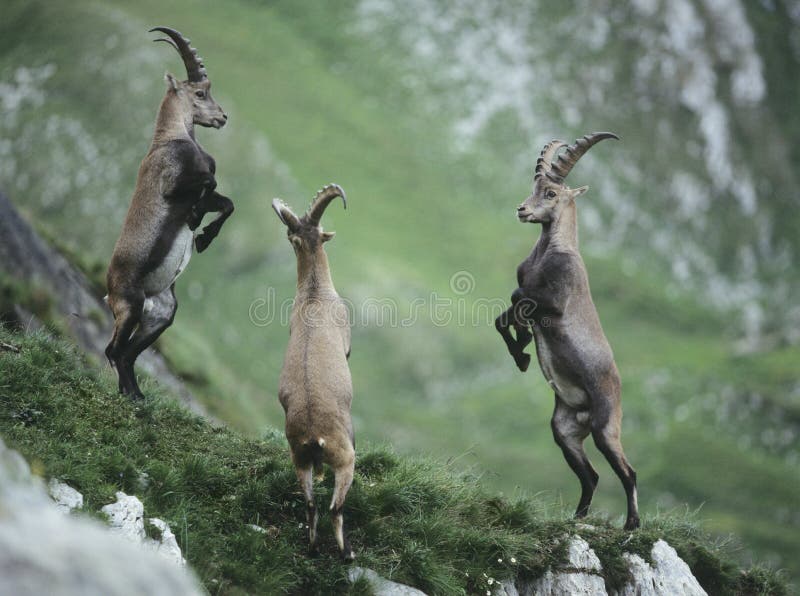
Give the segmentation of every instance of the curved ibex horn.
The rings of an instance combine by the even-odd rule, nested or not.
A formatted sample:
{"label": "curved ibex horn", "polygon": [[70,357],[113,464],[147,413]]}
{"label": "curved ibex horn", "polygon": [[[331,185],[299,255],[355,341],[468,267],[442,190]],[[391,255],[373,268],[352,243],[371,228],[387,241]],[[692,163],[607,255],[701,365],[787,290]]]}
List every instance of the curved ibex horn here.
{"label": "curved ibex horn", "polygon": [[149,32],[157,31],[165,33],[169,38],[159,38],[153,41],[157,42],[160,41],[167,42],[179,52],[186,68],[188,80],[191,82],[200,82],[208,78],[202,59],[199,57],[196,49],[190,46],[190,40],[182,36],[182,34],[176,30],[171,28],[158,26],[153,28]]}
{"label": "curved ibex horn", "polygon": [[557,140],[553,140],[544,146],[536,163],[534,181],[538,179],[543,175],[550,171],[553,157],[558,150],[567,145],[563,141]]}
{"label": "curved ibex horn", "polygon": [[329,184],[317,192],[315,199],[309,207],[306,215],[307,221],[317,226],[325,210],[332,201],[337,197],[342,197],[345,210],[347,205],[345,192],[338,184]]}
{"label": "curved ibex horn", "polygon": [[576,140],[574,144],[568,146],[565,152],[559,155],[549,170],[544,172],[548,178],[558,183],[562,183],[579,159],[594,145],[602,140],[612,138],[618,140],[620,139],[616,134],[608,132],[599,132],[586,135]]}

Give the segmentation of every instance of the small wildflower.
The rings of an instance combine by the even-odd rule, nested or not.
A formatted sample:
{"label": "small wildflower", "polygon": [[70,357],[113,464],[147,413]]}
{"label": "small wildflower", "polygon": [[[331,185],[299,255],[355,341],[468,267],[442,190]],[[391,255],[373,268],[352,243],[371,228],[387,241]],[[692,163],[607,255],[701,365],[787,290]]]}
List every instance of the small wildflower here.
{"label": "small wildflower", "polygon": [[376,483],[374,482],[370,482],[369,485],[370,488],[376,486]]}
{"label": "small wildflower", "polygon": [[488,578],[488,575],[485,573],[482,574],[484,578]]}
{"label": "small wildflower", "polygon": [[494,583],[494,579],[489,577],[487,581],[488,585],[492,585]]}
{"label": "small wildflower", "polygon": [[512,564],[516,564],[517,562],[516,558],[512,556],[510,560]]}
{"label": "small wildflower", "polygon": [[303,527],[303,523],[299,523],[298,528],[302,529]]}
{"label": "small wildflower", "polygon": [[497,561],[497,562],[502,564],[503,563],[503,559],[502,558],[498,558]]}
{"label": "small wildflower", "polygon": [[486,596],[491,596],[491,591],[489,590],[486,591]]}

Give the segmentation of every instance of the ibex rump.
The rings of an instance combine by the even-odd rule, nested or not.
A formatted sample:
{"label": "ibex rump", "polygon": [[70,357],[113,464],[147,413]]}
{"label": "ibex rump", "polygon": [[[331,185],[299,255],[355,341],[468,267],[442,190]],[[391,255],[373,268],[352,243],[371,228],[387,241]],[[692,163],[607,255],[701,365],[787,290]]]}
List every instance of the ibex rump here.
{"label": "ibex rump", "polygon": [[355,456],[353,429],[351,419],[352,384],[348,361],[350,353],[350,328],[347,308],[333,287],[328,260],[322,244],[333,238],[334,233],[321,230],[320,220],[327,207],[336,196],[346,200],[343,190],[338,185],[329,185],[318,192],[306,214],[299,218],[278,198],[271,203],[281,221],[287,226],[287,234],[297,257],[297,289],[290,322],[290,337],[280,378],[279,398],[286,415],[286,434],[297,475],[306,503],[309,543],[312,550],[316,547],[318,518],[313,491],[313,476],[326,462],[334,469],[335,481],[331,508],[335,536],[342,558],[350,561],[354,556],[343,530],[343,505],[353,480]]}
{"label": "ibex rump", "polygon": [[[150,346],[173,321],[177,305],[173,284],[189,262],[195,241],[198,252],[205,250],[233,209],[233,202],[216,192],[215,161],[195,140],[194,125],[222,128],[228,117],[210,95],[210,84],[202,61],[186,39],[177,31],[164,27],[156,27],[169,37],[156,40],[170,43],[180,54],[186,67],[189,80],[180,82],[167,73],[168,88],[159,110],[152,144],[140,167],[132,201],[114,250],[107,274],[108,302],[115,319],[115,328],[105,354],[118,373],[119,391],[134,398],[143,397],[134,374],[134,364],[140,353]],[[194,239],[194,231],[208,212],[220,212],[219,216]]]}
{"label": "ibex rump", "polygon": [[[541,370],[554,391],[556,404],[551,424],[554,437],[570,467],[581,481],[582,493],[575,515],[580,518],[587,514],[599,478],[584,452],[583,441],[590,434],[624,486],[627,497],[626,530],[636,529],[639,525],[635,470],[628,463],[621,444],[621,382],[612,351],[604,334],[591,296],[586,269],[578,249],[576,198],[587,190],[586,186],[574,189],[567,187],[564,180],[574,165],[587,150],[602,139],[617,138],[613,133],[597,133],[583,137],[570,146],[560,141],[552,141],[544,147],[537,162],[532,193],[517,209],[519,221],[542,224],[542,233],[531,254],[517,269],[518,288],[512,295],[512,307],[496,320],[496,326],[520,370],[526,371],[531,357],[522,350],[534,339]],[[564,147],[566,151],[556,158],[556,154]],[[512,325],[517,337],[508,330]]]}

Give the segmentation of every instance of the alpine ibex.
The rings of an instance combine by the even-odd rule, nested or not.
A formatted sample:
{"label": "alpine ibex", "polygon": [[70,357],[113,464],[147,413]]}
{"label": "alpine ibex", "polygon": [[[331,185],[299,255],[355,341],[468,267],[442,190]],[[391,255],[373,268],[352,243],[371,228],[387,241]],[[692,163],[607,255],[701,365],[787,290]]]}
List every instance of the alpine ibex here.
{"label": "alpine ibex", "polygon": [[[138,355],[152,344],[173,321],[177,305],[173,284],[189,262],[194,242],[199,253],[205,250],[234,209],[231,201],[215,191],[215,160],[201,148],[195,137],[194,126],[222,128],[227,120],[227,115],[211,96],[209,81],[201,58],[178,31],[165,27],[157,27],[150,30],[164,32],[168,37],[155,40],[167,42],[179,52],[186,68],[188,80],[180,82],[170,74],[166,73],[167,91],[159,109],[153,139],[148,152],[141,164],[132,201],[114,249],[107,274],[108,302],[115,319],[113,335],[105,353],[117,372],[120,392],[134,398],[142,398],[133,367]],[[219,216],[194,239],[194,231],[208,212],[220,212]]]}
{"label": "alpine ibex", "polygon": [[305,497],[310,550],[315,550],[317,537],[316,529],[318,517],[313,492],[313,473],[321,474],[323,462],[328,464],[334,469],[335,481],[331,508],[335,536],[342,558],[352,560],[354,555],[344,534],[343,521],[343,505],[353,480],[355,456],[353,431],[350,413],[352,397],[352,383],[348,363],[351,341],[347,308],[335,290],[323,244],[333,238],[334,233],[322,231],[320,220],[327,206],[337,197],[341,197],[346,208],[345,192],[337,185],[331,184],[319,191],[305,214],[299,218],[278,198],[271,205],[286,228],[297,259],[297,287],[290,323],[290,337],[280,378],[279,399],[285,411],[286,421],[285,430],[297,476]]}
{"label": "alpine ibex", "polygon": [[[520,370],[527,370],[531,357],[522,350],[534,339],[541,370],[555,393],[555,408],[551,423],[554,437],[569,465],[580,480],[582,493],[575,515],[580,518],[586,514],[599,478],[583,450],[583,441],[591,433],[596,444],[622,482],[627,495],[627,517],[624,529],[632,530],[639,527],[636,481],[636,473],[626,460],[620,440],[622,412],[621,403],[621,382],[612,351],[604,334],[591,296],[586,268],[578,250],[577,213],[575,199],[587,190],[586,185],[572,190],[563,182],[578,160],[597,142],[618,136],[611,133],[596,133],[579,138],[572,146],[556,140],[545,145],[537,161],[532,194],[518,207],[517,216],[521,222],[541,223],[541,235],[531,254],[517,269],[518,287],[511,296],[512,306],[496,320],[496,326]],[[566,151],[555,159],[559,150],[564,147]],[[514,328],[516,337],[512,336],[509,326]]]}

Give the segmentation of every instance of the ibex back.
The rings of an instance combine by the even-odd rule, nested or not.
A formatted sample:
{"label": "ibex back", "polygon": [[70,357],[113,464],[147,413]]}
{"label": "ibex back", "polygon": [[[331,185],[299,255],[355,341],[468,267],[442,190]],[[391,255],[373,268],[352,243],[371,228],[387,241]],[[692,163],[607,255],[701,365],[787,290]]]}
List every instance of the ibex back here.
{"label": "ibex back", "polygon": [[[188,264],[195,241],[198,252],[205,250],[233,209],[232,201],[215,191],[215,160],[203,150],[195,138],[194,125],[221,129],[228,117],[210,95],[210,84],[202,61],[186,39],[177,31],[164,27],[153,28],[169,36],[155,41],[169,42],[180,54],[186,67],[188,80],[179,83],[170,73],[166,75],[168,88],[159,110],[152,144],[140,167],[132,201],[112,256],[107,275],[108,302],[115,319],[114,333],[105,353],[117,372],[120,392],[134,398],[143,397],[134,373],[134,364],[140,353],[150,346],[173,321],[177,306],[173,284]],[[221,212],[220,216],[203,229],[195,240],[194,232],[207,212]]]}
{"label": "ibex back", "polygon": [[336,475],[331,509],[335,537],[342,557],[350,561],[354,556],[344,532],[343,521],[343,505],[353,480],[355,456],[353,430],[350,413],[352,385],[348,361],[350,353],[350,329],[347,309],[334,288],[327,257],[323,244],[333,238],[334,232],[324,232],[320,226],[320,218],[332,200],[340,196],[345,202],[345,194],[338,185],[330,185],[319,191],[306,214],[299,218],[280,199],[273,200],[273,208],[287,228],[287,234],[297,257],[297,288],[290,324],[290,337],[280,378],[279,398],[286,415],[286,434],[297,476],[305,496],[310,549],[315,549],[317,538],[316,527],[318,518],[313,491],[313,471],[321,473],[322,463],[330,464]]}
{"label": "ibex back", "polygon": [[[581,481],[582,493],[575,517],[586,516],[599,477],[584,452],[583,441],[589,434],[621,480],[627,495],[626,529],[633,529],[639,526],[635,471],[626,460],[620,440],[622,415],[620,378],[611,349],[603,332],[590,292],[587,271],[578,249],[576,198],[589,187],[570,189],[563,181],[580,157],[597,142],[617,136],[610,133],[597,133],[579,139],[572,146],[555,140],[544,147],[537,162],[532,194],[517,208],[519,221],[542,224],[542,233],[531,254],[517,269],[518,287],[512,295],[512,307],[497,319],[496,326],[520,370],[527,370],[531,357],[522,350],[534,339],[541,370],[555,393],[555,409],[551,423],[554,437],[570,467]],[[556,155],[563,146],[567,150],[556,159]],[[517,337],[508,330],[512,325]]]}

